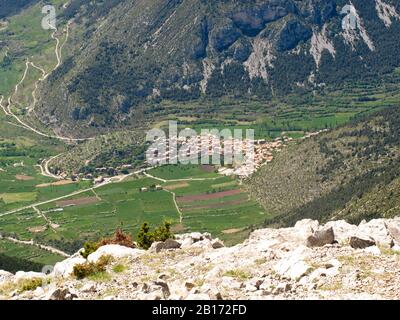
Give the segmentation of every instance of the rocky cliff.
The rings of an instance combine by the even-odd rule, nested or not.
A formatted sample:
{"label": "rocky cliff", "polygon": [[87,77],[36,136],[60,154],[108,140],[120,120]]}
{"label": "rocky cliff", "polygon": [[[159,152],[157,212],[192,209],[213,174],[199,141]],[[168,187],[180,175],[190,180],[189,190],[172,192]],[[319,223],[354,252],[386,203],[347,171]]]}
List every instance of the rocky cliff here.
{"label": "rocky cliff", "polygon": [[[253,232],[247,241],[234,247],[224,247],[222,242],[206,234],[193,233],[177,236],[175,240],[168,240],[164,243],[156,243],[147,251],[111,245],[101,247],[85,259],[79,253],[56,265],[50,274],[19,272],[15,275],[0,271],[0,299],[50,299],[54,300],[71,299],[199,299],[400,299],[400,218],[390,220],[380,219],[362,223],[358,226],[349,224],[344,221],[334,221],[322,226],[317,221],[307,220],[299,221],[293,228],[279,229],[264,229]],[[72,274],[75,265],[104,261],[107,256],[105,271],[79,281]]]}

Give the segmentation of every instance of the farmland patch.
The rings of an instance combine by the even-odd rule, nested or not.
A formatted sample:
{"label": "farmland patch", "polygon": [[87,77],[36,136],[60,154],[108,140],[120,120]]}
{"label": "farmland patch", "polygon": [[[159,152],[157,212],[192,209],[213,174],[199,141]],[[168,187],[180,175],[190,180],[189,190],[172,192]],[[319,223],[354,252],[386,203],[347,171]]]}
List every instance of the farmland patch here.
{"label": "farmland patch", "polygon": [[218,199],[223,198],[228,196],[237,195],[242,193],[242,190],[236,189],[232,190],[231,190],[214,193],[209,194],[191,195],[179,197],[177,198],[178,202],[184,203],[196,201],[201,201],[205,200]]}
{"label": "farmland patch", "polygon": [[98,198],[96,197],[85,197],[81,198],[68,200],[58,201],[56,202],[57,206],[62,207],[74,206],[78,206],[92,204],[99,202]]}

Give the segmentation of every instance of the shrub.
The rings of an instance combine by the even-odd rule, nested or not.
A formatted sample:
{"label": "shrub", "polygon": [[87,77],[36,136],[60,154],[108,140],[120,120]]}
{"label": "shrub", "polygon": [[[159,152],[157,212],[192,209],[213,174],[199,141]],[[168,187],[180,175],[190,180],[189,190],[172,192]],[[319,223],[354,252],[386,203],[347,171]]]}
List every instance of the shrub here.
{"label": "shrub", "polygon": [[171,224],[169,221],[165,221],[162,226],[159,226],[154,232],[154,241],[161,241],[163,242],[167,240],[168,239],[173,239],[174,237],[170,230],[171,226]]}
{"label": "shrub", "polygon": [[150,232],[150,226],[147,224],[149,223],[144,223],[141,228],[138,234],[137,239],[137,243],[139,247],[146,250],[149,249],[154,241],[154,236],[152,232]]}
{"label": "shrub", "polygon": [[28,291],[32,291],[39,287],[43,286],[43,282],[41,278],[33,278],[31,279],[26,279],[21,281],[19,285],[20,287],[20,292]]}
{"label": "shrub", "polygon": [[124,272],[127,268],[125,265],[119,264],[117,266],[116,264],[113,268],[113,271],[116,273],[120,273]]}
{"label": "shrub", "polygon": [[101,246],[113,244],[132,248],[136,247],[132,240],[132,238],[129,234],[125,234],[122,230],[121,228],[118,228],[115,233],[114,237],[112,238],[108,238],[102,239],[99,243],[99,247]]}
{"label": "shrub", "polygon": [[84,245],[84,250],[79,253],[86,259],[90,254],[94,252],[99,248],[99,244],[91,242],[86,242]]}
{"label": "shrub", "polygon": [[92,276],[95,276],[96,274],[103,273],[106,271],[106,267],[109,263],[110,261],[110,257],[108,256],[102,256],[97,263],[85,262],[87,263],[75,265],[73,271],[74,276],[79,280]]}
{"label": "shrub", "polygon": [[165,221],[162,225],[158,227],[152,232],[150,231],[150,227],[148,223],[144,223],[141,228],[137,237],[137,243],[139,247],[146,250],[150,248],[153,242],[158,241],[164,242],[168,239],[172,239],[175,237],[174,236],[170,229],[171,227],[171,223],[167,221]]}

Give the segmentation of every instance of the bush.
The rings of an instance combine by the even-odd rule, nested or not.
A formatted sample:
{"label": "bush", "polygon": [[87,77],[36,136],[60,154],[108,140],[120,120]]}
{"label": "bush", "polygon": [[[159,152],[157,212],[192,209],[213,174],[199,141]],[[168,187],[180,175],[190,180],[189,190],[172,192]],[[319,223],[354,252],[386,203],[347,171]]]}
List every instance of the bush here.
{"label": "bush", "polygon": [[129,235],[124,233],[121,228],[118,228],[112,238],[105,238],[96,243],[94,242],[86,242],[84,245],[84,249],[85,250],[81,251],[81,255],[86,259],[92,253],[96,251],[99,247],[111,244],[114,244],[128,247],[132,248],[136,246],[135,245],[132,240],[132,237]]}
{"label": "bush", "polygon": [[170,230],[171,226],[171,223],[167,221],[165,221],[163,225],[158,227],[154,232],[154,241],[161,241],[163,242],[167,240],[168,239],[174,239],[174,235],[172,234]]}
{"label": "bush", "polygon": [[140,248],[147,250],[151,247],[152,243],[158,241],[164,242],[168,239],[173,239],[174,237],[170,230],[171,226],[171,222],[165,221],[162,226],[157,227],[154,232],[150,232],[150,227],[148,223],[144,223],[141,228],[137,237],[137,243]]}
{"label": "bush", "polygon": [[106,270],[106,266],[108,265],[110,261],[110,257],[108,256],[102,256],[97,263],[85,262],[87,263],[75,265],[73,271],[74,276],[79,280],[101,273],[104,273]]}
{"label": "bush", "polygon": [[113,238],[108,238],[102,239],[99,243],[99,247],[101,246],[113,244],[133,248],[136,246],[133,242],[132,238],[129,234],[125,234],[122,230],[121,228],[118,228],[115,233],[115,234]]}
{"label": "bush", "polygon": [[34,278],[30,279],[22,280],[20,284],[19,283],[20,288],[20,292],[28,291],[32,291],[39,287],[43,286],[43,282],[41,278]]}
{"label": "bush", "polygon": [[154,241],[154,236],[152,232],[150,232],[150,226],[147,224],[149,223],[144,223],[141,228],[138,234],[137,239],[137,243],[140,248],[147,250],[149,249]]}
{"label": "bush", "polygon": [[99,248],[99,244],[91,242],[86,242],[84,245],[84,250],[79,253],[86,259],[91,253],[95,252]]}

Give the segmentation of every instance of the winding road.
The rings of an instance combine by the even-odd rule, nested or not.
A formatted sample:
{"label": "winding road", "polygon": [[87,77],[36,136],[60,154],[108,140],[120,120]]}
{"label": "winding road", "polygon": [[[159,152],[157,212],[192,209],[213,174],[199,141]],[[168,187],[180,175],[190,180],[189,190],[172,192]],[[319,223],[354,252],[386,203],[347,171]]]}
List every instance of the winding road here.
{"label": "winding road", "polygon": [[62,256],[67,258],[71,256],[70,255],[56,248],[49,246],[43,245],[36,243],[32,240],[28,241],[25,241],[17,239],[10,237],[2,237],[0,234],[0,239],[4,239],[15,243],[26,245],[34,246],[39,248]]}
{"label": "winding road", "polygon": [[42,73],[42,76],[35,82],[33,91],[32,92],[33,102],[28,108],[28,112],[33,112],[37,102],[36,93],[38,88],[38,84],[46,79],[53,72],[61,65],[62,61],[62,50],[68,39],[69,35],[69,26],[71,22],[69,22],[64,30],[66,31],[66,36],[65,40],[60,47],[60,40],[55,36],[57,29],[53,32],[51,36],[56,41],[55,56],[56,54],[57,63],[55,67],[48,73],[42,68],[36,65],[28,59],[25,64],[25,68],[22,79],[15,86],[13,94],[8,98],[8,103],[6,106],[2,103],[5,99],[1,94],[0,99],[0,105],[2,109],[6,116],[10,116],[14,118],[20,125],[23,128],[31,131],[38,135],[49,138],[57,139],[62,141],[71,142],[81,142],[94,139],[92,138],[85,138],[79,139],[61,136],[57,134],[49,134],[42,132],[23,121],[20,117],[13,113],[11,108],[13,103],[13,99],[17,94],[20,86],[25,80],[30,66],[38,70]]}

